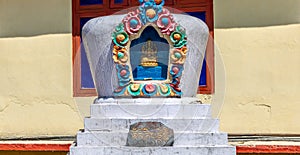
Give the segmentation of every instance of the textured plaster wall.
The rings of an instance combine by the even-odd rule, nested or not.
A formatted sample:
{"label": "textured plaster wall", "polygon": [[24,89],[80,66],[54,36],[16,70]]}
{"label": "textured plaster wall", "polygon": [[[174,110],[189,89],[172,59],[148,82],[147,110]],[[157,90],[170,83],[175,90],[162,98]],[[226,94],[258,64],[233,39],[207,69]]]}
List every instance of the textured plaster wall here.
{"label": "textured plaster wall", "polygon": [[0,138],[27,137],[39,136],[68,135],[75,135],[76,131],[83,126],[82,119],[78,112],[72,93],[72,49],[71,20],[71,1],[67,0],[28,0],[24,1],[16,0],[0,0],[0,121]]}
{"label": "textured plaster wall", "polygon": [[71,28],[71,0],[28,0],[24,1],[20,0],[0,0],[0,37],[17,37],[32,36],[44,34],[50,34],[71,33],[72,29]]}
{"label": "textured plaster wall", "polygon": [[71,34],[57,34],[53,35],[41,35],[33,37],[19,38],[0,38],[0,86],[0,137],[34,136],[41,135],[41,136],[56,135],[75,134],[77,129],[83,125],[77,111],[74,100],[72,97],[72,80],[71,68],[72,64],[71,57]]}
{"label": "textured plaster wall", "polygon": [[299,122],[300,114],[300,46],[300,23],[295,25],[275,26],[270,27],[250,28],[215,29],[215,34],[216,42],[224,62],[226,74],[226,83],[225,102],[221,116],[221,126],[223,130],[232,133],[279,133],[300,134],[300,126]]}
{"label": "textured plaster wall", "polygon": [[[215,18],[216,24],[215,37],[226,68],[226,82],[225,103],[220,114],[222,130],[231,133],[299,133],[300,129],[299,123],[300,113],[299,94],[300,90],[300,54],[300,25],[285,25],[291,23],[298,23],[299,13],[295,8],[298,4],[298,0],[287,0],[285,6],[277,0],[268,0],[269,3],[253,0],[215,0]],[[78,129],[83,127],[82,117],[89,114],[89,106],[94,97],[88,98],[72,98],[72,47],[71,24],[71,0],[0,0],[0,121],[0,138],[64,135],[75,135]],[[289,22],[285,18],[269,12],[288,12]],[[211,96],[200,96],[207,102],[211,100]],[[222,78],[218,78],[217,85],[223,83]],[[221,73],[217,67],[217,76]],[[256,3],[262,4],[256,7]],[[232,10],[228,6],[233,6]],[[256,17],[261,20],[256,21]],[[281,26],[274,25],[286,24]]]}
{"label": "textured plaster wall", "polygon": [[[222,130],[231,133],[261,133],[300,134],[299,114],[300,106],[300,9],[300,0],[266,0],[262,1],[258,0],[214,0],[215,18],[215,37],[216,45],[225,65],[226,81],[225,101],[220,116]],[[223,81],[221,78],[217,77],[217,88]],[[220,66],[218,66],[216,76],[222,75],[219,70]]]}

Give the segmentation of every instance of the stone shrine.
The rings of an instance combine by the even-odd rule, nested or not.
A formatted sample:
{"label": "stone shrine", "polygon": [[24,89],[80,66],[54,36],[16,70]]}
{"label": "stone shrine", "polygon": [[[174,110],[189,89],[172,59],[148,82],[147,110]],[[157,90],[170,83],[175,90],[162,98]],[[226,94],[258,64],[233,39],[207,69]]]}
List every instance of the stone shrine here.
{"label": "stone shrine", "polygon": [[76,142],[70,148],[69,155],[82,155],[139,154],[171,155],[175,154],[216,155],[235,155],[235,147],[228,145],[227,134],[219,131],[219,120],[211,117],[211,105],[202,103],[196,98],[199,78],[208,38],[208,28],[200,19],[181,14],[173,14],[167,9],[163,7],[165,0],[139,0],[141,5],[137,9],[126,14],[100,17],[90,20],[84,27],[82,33],[83,40],[98,95],[91,107],[91,116],[84,119],[84,130],[77,132]]}

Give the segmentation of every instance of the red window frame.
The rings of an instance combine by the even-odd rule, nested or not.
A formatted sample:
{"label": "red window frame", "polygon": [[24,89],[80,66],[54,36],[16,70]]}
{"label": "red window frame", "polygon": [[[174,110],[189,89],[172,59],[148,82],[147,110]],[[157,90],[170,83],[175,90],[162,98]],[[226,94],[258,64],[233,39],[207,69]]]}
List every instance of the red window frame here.
{"label": "red window frame", "polygon": [[[125,8],[136,6],[138,5],[138,0],[123,0],[123,3],[119,4],[114,4],[114,0],[102,0],[104,4],[98,5],[92,5],[80,6],[80,0],[72,0],[72,39],[73,51],[72,55],[73,69],[73,96],[80,97],[97,96],[95,88],[92,89],[88,88],[81,88],[81,69],[80,46],[81,42],[80,37],[80,19],[87,17],[96,17],[108,15],[112,14]],[[209,40],[207,47],[206,56],[206,86],[198,86],[198,93],[205,94],[212,94],[214,91],[214,47],[212,39],[214,35],[213,5],[213,0],[168,0],[165,5],[180,10],[184,12],[205,12],[206,18],[206,23],[208,26],[210,35],[212,36]]]}

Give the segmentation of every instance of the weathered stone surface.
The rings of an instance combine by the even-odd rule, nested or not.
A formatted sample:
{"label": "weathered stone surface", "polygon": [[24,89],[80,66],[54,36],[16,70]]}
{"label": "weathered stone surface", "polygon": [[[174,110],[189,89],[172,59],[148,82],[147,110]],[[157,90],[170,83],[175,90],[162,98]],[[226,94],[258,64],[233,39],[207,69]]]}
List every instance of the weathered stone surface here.
{"label": "weathered stone surface", "polygon": [[140,147],[165,146],[172,146],[174,142],[174,131],[163,124],[159,122],[139,122],[130,126],[130,128],[127,139],[127,146]]}

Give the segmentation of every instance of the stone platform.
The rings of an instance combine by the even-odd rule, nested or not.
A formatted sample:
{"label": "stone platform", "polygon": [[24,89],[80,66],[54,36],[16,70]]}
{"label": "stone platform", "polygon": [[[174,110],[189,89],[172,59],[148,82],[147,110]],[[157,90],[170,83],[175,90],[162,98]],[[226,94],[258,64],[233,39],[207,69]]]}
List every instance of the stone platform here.
{"label": "stone platform", "polygon": [[[76,141],[70,148],[70,155],[84,155],[133,154],[141,155],[145,154],[166,155],[180,154],[184,155],[188,154],[207,155],[235,155],[235,147],[228,145],[227,134],[225,133],[219,132],[219,120],[211,117],[211,106],[207,104],[202,104],[195,98],[160,98],[144,99],[97,99],[91,106],[91,117],[85,118],[83,131],[79,131],[77,135]],[[162,123],[174,131],[174,141],[173,146],[159,147],[136,147],[126,146],[126,143],[130,126],[131,125],[139,122],[158,122]]]}

